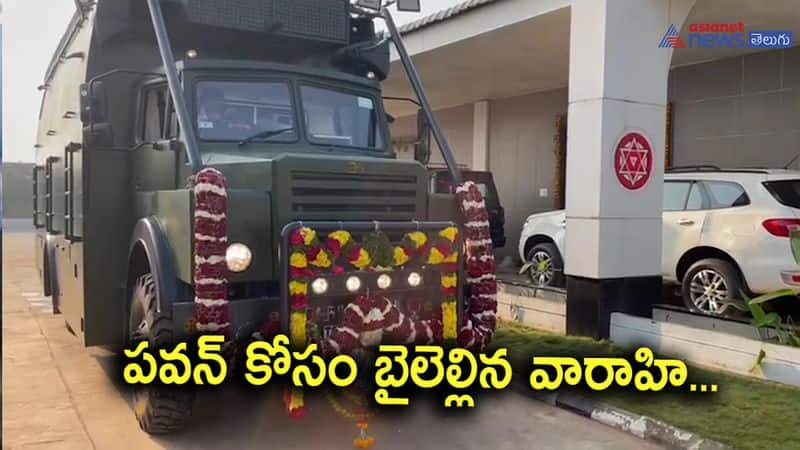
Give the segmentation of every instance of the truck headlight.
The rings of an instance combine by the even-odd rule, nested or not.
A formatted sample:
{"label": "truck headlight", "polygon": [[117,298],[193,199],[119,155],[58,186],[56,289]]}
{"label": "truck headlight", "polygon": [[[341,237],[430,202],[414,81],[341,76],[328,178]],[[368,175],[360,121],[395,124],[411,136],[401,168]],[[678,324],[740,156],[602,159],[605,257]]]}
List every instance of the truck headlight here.
{"label": "truck headlight", "polygon": [[312,291],[317,295],[322,295],[326,293],[329,289],[329,285],[328,281],[324,278],[317,278],[311,283]]}
{"label": "truck headlight", "polygon": [[239,243],[233,243],[227,249],[225,258],[228,269],[232,272],[240,273],[246,271],[251,264],[253,256],[250,248],[243,244]]}
{"label": "truck headlight", "polygon": [[377,280],[377,287],[383,290],[386,290],[390,288],[392,283],[392,279],[390,275],[386,274],[383,274],[379,276]]}
{"label": "truck headlight", "polygon": [[409,274],[408,278],[408,282],[409,286],[414,288],[419,287],[422,283],[423,280],[421,275],[417,272],[413,272]]}
{"label": "truck headlight", "polygon": [[347,278],[345,284],[347,290],[352,293],[358,292],[362,288],[362,283],[361,279],[357,276],[351,276]]}

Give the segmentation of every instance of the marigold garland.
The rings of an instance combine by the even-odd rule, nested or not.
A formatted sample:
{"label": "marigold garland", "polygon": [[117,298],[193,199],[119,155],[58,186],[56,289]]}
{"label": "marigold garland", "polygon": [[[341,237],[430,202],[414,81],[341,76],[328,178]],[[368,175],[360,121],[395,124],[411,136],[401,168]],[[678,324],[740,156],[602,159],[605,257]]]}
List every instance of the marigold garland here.
{"label": "marigold garland", "polygon": [[[467,272],[466,286],[468,291],[463,328],[459,334],[457,301],[459,287],[458,268],[459,248],[457,244],[460,230],[453,226],[429,235],[421,231],[413,231],[405,235],[399,246],[392,246],[385,234],[376,231],[367,235],[362,243],[357,243],[349,231],[339,230],[329,233],[322,244],[316,231],[307,227],[301,227],[290,232],[289,291],[291,305],[290,335],[293,348],[304,348],[308,339],[308,288],[311,277],[318,275],[317,268],[335,275],[348,272],[339,264],[340,260],[358,270],[390,270],[415,265],[434,265],[440,268],[441,309],[428,320],[413,321],[383,296],[372,295],[359,297],[345,308],[343,321],[322,344],[323,350],[329,353],[350,353],[358,347],[376,345],[384,341],[405,344],[430,344],[444,341],[457,342],[467,348],[479,349],[487,344],[494,330],[496,307],[496,281],[494,277],[494,263],[485,204],[476,186],[468,182],[458,188],[457,195],[466,224]],[[297,388],[289,388],[284,397],[291,417],[302,417],[304,413],[303,391]]]}

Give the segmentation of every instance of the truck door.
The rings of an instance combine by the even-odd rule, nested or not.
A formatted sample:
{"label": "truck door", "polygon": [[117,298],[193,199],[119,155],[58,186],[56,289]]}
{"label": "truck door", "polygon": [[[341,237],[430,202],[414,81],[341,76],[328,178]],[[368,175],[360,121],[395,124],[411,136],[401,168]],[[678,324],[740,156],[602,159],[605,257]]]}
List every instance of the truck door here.
{"label": "truck door", "polygon": [[666,280],[677,281],[676,269],[679,259],[689,250],[699,245],[705,217],[704,206],[706,202],[705,195],[701,183],[688,180],[686,181],[665,181],[662,245],[663,250],[662,259],[662,274]]}
{"label": "truck door", "polygon": [[139,122],[137,137],[138,144],[135,149],[133,156],[134,165],[133,178],[137,191],[143,192],[175,189],[177,180],[177,164],[180,152],[175,151],[170,142],[178,136],[177,122],[165,82],[148,84],[144,86],[141,95]]}

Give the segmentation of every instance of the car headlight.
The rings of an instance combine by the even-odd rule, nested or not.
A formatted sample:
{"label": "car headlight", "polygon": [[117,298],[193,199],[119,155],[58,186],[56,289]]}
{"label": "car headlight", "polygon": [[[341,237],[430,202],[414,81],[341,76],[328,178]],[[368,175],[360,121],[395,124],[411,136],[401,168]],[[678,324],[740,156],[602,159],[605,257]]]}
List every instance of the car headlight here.
{"label": "car headlight", "polygon": [[390,275],[386,274],[383,274],[378,277],[377,281],[377,285],[379,289],[385,290],[390,288],[392,283],[392,279]]}
{"label": "car headlight", "polygon": [[246,271],[251,264],[253,256],[250,248],[243,244],[239,243],[233,243],[227,249],[225,258],[228,269],[232,272],[240,273]]}
{"label": "car headlight", "polygon": [[357,276],[351,276],[347,278],[345,284],[347,290],[352,293],[358,292],[362,288],[362,283],[361,279]]}
{"label": "car headlight", "polygon": [[324,278],[317,278],[311,283],[312,291],[317,295],[322,295],[326,293],[329,289],[329,285],[328,281]]}
{"label": "car headlight", "polygon": [[409,286],[414,288],[419,287],[422,283],[423,280],[421,274],[420,274],[416,272],[413,272],[409,274],[408,278],[408,282]]}

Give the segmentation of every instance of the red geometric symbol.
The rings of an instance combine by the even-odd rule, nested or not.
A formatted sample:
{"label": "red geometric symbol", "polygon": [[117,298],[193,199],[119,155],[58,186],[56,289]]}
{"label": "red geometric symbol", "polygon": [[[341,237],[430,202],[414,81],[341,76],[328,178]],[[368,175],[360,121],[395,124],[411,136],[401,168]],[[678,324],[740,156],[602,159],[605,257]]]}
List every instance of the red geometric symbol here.
{"label": "red geometric symbol", "polygon": [[628,190],[636,190],[640,189],[646,185],[652,173],[653,167],[653,155],[651,146],[649,140],[641,134],[636,132],[629,132],[621,138],[617,145],[615,155],[615,172],[621,184]]}

